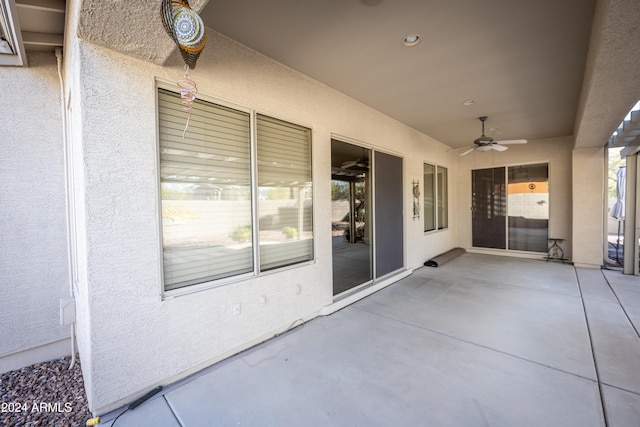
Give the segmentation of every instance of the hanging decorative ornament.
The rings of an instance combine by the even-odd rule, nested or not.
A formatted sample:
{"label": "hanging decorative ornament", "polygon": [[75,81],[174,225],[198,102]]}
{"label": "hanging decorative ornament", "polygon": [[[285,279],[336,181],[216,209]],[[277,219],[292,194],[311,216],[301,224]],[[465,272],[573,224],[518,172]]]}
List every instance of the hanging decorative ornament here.
{"label": "hanging decorative ornament", "polygon": [[206,43],[206,36],[204,23],[198,14],[190,8],[187,0],[162,0],[161,5],[161,16],[165,30],[178,46],[185,64],[185,72],[183,78],[176,83],[180,88],[180,94],[184,108],[188,113],[187,121],[183,133],[184,140],[190,121],[192,104],[196,98],[197,91],[197,87],[195,82],[191,80],[189,73],[189,69],[195,69],[196,62]]}
{"label": "hanging decorative ornament", "polygon": [[187,0],[162,0],[161,7],[161,15],[165,30],[178,46],[182,55],[184,61],[191,69],[195,68],[197,59],[204,48],[206,43],[206,36],[204,23],[198,14],[190,8]]}
{"label": "hanging decorative ornament", "polygon": [[197,89],[196,83],[190,79],[189,70],[188,66],[185,64],[185,73],[183,79],[177,81],[177,84],[180,88],[180,93],[184,110],[188,113],[187,121],[182,136],[184,140],[186,133],[188,128],[191,116],[191,111],[192,105],[195,99],[196,99]]}

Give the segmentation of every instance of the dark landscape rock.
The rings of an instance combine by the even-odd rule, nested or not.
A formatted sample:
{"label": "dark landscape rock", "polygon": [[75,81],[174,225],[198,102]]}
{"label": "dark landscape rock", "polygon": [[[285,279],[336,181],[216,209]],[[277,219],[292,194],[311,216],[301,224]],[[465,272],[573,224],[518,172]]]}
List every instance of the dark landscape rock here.
{"label": "dark landscape rock", "polygon": [[17,370],[8,372],[0,375],[0,426],[45,426],[68,427],[84,426],[86,421],[92,416],[88,409],[86,396],[79,359],[76,358],[76,362],[73,368],[69,370],[71,356],[65,358],[37,364]]}

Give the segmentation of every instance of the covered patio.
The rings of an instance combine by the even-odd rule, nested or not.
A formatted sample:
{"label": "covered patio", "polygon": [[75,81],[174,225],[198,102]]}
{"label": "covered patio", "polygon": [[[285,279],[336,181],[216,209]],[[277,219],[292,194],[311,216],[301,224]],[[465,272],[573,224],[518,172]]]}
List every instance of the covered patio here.
{"label": "covered patio", "polygon": [[[640,426],[640,278],[615,271],[582,269],[559,263],[467,253],[440,267],[416,269],[412,275],[332,315],[315,319],[168,387],[137,408],[122,414],[115,423],[116,427],[128,426],[281,425],[444,426]],[[105,415],[101,425],[111,425],[121,410]]]}

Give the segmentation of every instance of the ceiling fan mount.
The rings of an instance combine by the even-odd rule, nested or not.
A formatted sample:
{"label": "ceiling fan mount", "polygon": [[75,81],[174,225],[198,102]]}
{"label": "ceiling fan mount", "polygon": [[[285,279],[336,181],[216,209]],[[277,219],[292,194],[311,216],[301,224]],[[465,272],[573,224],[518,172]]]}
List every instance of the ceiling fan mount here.
{"label": "ceiling fan mount", "polygon": [[482,116],[478,118],[482,123],[482,135],[478,138],[474,140],[474,144],[480,145],[486,145],[490,144],[494,142],[494,139],[485,135],[485,122],[488,117],[486,116]]}
{"label": "ceiling fan mount", "polygon": [[504,151],[509,148],[503,145],[518,144],[524,144],[528,142],[524,139],[514,140],[507,140],[497,141],[493,138],[485,135],[485,122],[489,116],[481,116],[477,118],[482,122],[482,132],[481,136],[473,141],[474,145],[466,151],[461,154],[461,156],[468,154],[473,151],[488,151],[492,150],[499,151]]}

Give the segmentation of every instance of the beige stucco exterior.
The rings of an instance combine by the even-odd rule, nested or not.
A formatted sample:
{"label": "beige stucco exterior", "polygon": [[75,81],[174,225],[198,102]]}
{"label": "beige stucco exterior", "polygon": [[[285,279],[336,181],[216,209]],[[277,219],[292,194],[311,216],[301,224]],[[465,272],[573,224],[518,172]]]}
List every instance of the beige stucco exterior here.
{"label": "beige stucco exterior", "polygon": [[606,172],[604,160],[604,148],[599,149],[581,149],[573,151],[573,178],[574,182],[573,195],[573,235],[577,237],[574,241],[573,261],[575,265],[581,267],[599,268],[602,263],[603,241],[605,222],[603,207],[606,203],[606,183],[604,177]]}
{"label": "beige stucco exterior", "polygon": [[[175,380],[286,329],[291,324],[314,317],[332,301],[330,213],[330,139],[337,135],[404,158],[404,181],[421,180],[423,159],[456,170],[448,147],[410,128],[222,36],[210,30],[208,49],[215,54],[203,56],[191,76],[197,83],[201,96],[251,109],[312,128],[313,136],[315,254],[315,262],[185,296],[162,295],[161,272],[161,241],[159,230],[156,94],[156,81],[171,82],[182,77],[182,66],[161,67],[88,43],[77,41],[79,71],[69,78],[74,82],[71,90],[74,130],[73,143],[78,154],[73,164],[75,175],[85,177],[76,186],[78,216],[83,216],[86,249],[79,251],[78,301],[80,354],[92,360],[83,369],[92,408],[99,413],[114,408],[146,389]],[[406,268],[417,268],[428,257],[454,247],[455,220],[450,223],[450,230],[423,237],[421,221],[411,221],[411,186],[405,185]],[[259,296],[265,295],[269,304],[259,307]],[[241,315],[234,315],[231,307],[241,305]]]}
{"label": "beige stucco exterior", "polygon": [[[574,136],[560,136],[512,147],[506,152],[473,153],[467,156],[367,106],[208,29],[208,46],[190,77],[197,82],[200,96],[263,113],[311,128],[313,136],[314,229],[315,258],[313,262],[188,294],[163,294],[158,179],[158,152],[156,91],[158,82],[172,84],[183,76],[183,67],[175,50],[161,66],[159,57],[145,58],[126,49],[114,50],[82,38],[92,12],[89,2],[70,2],[64,56],[64,99],[61,103],[55,56],[43,53],[29,58],[30,68],[0,69],[0,85],[15,88],[0,98],[1,116],[15,119],[0,122],[0,174],[9,187],[0,206],[5,221],[0,223],[0,268],[0,300],[7,308],[0,315],[12,328],[0,330],[0,367],[4,370],[69,353],[69,328],[58,325],[59,299],[73,290],[76,300],[76,330],[87,395],[92,412],[103,413],[127,403],[157,385],[170,383],[315,316],[328,313],[333,302],[331,251],[331,137],[335,137],[404,158],[404,248],[406,273],[421,266],[426,259],[457,246],[471,249],[471,169],[549,162],[550,236],[565,239],[565,252],[577,265],[598,268],[603,258],[604,151],[598,148],[575,149]],[[424,234],[422,220],[412,219],[412,180],[422,181],[424,162],[446,166],[449,174],[449,229]],[[266,296],[267,305],[258,304],[261,296]],[[62,121],[62,104],[68,119]],[[240,304],[240,315],[231,309]],[[43,345],[52,351],[38,352]]]}
{"label": "beige stucco exterior", "polygon": [[55,55],[49,54],[36,54],[29,57],[30,69],[6,68],[0,70],[0,118],[0,181],[3,185],[0,207],[0,310],[2,314],[0,322],[0,372],[68,354],[70,329],[59,325],[59,298],[69,295],[69,269],[67,246],[64,154],[61,121],[60,86]]}

